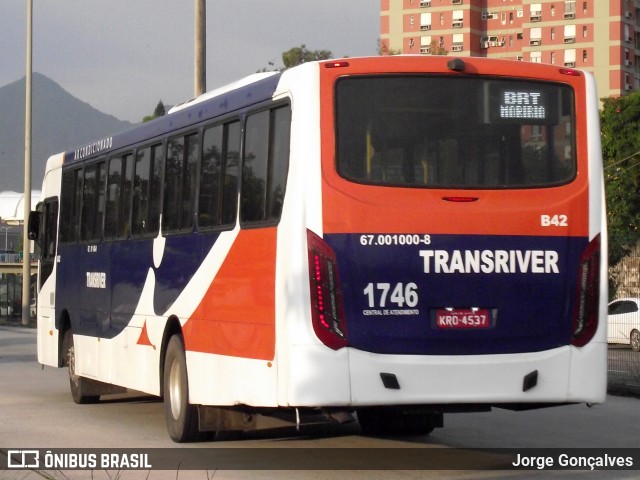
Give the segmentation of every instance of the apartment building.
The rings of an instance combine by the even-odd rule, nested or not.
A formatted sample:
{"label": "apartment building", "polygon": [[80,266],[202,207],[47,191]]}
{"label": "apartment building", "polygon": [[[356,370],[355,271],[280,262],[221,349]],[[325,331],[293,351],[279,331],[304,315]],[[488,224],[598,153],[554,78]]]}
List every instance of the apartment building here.
{"label": "apartment building", "polygon": [[619,96],[640,89],[640,0],[381,0],[381,48],[386,51],[410,54],[442,54],[462,56],[476,56],[553,64],[584,69],[592,72],[596,78],[600,97]]}

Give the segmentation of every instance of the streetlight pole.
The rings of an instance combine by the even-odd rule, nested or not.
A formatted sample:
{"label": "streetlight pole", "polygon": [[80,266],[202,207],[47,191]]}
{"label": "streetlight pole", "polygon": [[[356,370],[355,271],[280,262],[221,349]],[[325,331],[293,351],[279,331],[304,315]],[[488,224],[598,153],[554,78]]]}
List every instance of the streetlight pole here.
{"label": "streetlight pole", "polygon": [[28,220],[31,209],[31,147],[32,141],[31,137],[32,123],[31,115],[32,111],[32,46],[33,0],[28,0],[27,5],[27,34],[26,67],[25,120],[25,136],[24,179],[24,190],[23,247],[22,290],[22,324],[28,327],[30,320],[30,288],[31,270],[30,253],[28,233]]}
{"label": "streetlight pole", "polygon": [[195,0],[195,45],[194,54],[195,58],[194,83],[195,97],[203,94],[206,90],[206,0]]}

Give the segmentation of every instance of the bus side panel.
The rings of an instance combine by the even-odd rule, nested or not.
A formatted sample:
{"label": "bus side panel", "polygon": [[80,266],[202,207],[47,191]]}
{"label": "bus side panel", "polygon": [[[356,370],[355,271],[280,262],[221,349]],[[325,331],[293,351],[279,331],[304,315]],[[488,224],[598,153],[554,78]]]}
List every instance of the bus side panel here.
{"label": "bus side panel", "polygon": [[265,360],[273,360],[275,348],[275,271],[276,227],[241,231],[208,290],[184,327],[186,350],[206,353]]}
{"label": "bus side panel", "polygon": [[310,63],[283,73],[280,84],[280,90],[289,90],[291,98],[292,112],[290,159],[286,195],[277,237],[276,300],[276,350],[278,389],[278,405],[283,406],[313,406],[348,405],[350,401],[350,385],[347,350],[333,351],[320,342],[313,329],[311,315],[309,268],[309,255],[307,243],[307,232],[312,231],[321,236],[323,223],[322,196],[322,178],[320,158],[320,110],[323,100],[320,94],[318,65]]}
{"label": "bus side panel", "polygon": [[[111,360],[100,364],[100,380],[157,395],[161,394],[160,375],[162,342],[168,317],[175,316],[183,323],[192,314],[194,299],[202,298],[215,273],[204,254],[217,251],[236,237],[234,231],[221,234],[189,235],[137,239],[122,243],[113,243],[111,276],[112,308],[109,329],[100,340],[100,355]],[[171,268],[176,268],[180,275],[170,274]]]}
{"label": "bus side panel", "polygon": [[[39,262],[38,290],[37,309],[37,350],[38,362],[44,365],[59,367],[61,363],[60,352],[60,331],[56,328],[55,307],[57,266],[57,262],[53,262],[51,275],[40,285],[43,265]],[[60,194],[62,155],[57,155],[49,158],[47,162],[47,172],[43,181],[42,198],[59,197]]]}
{"label": "bus side panel", "polygon": [[606,219],[606,207],[599,114],[598,96],[595,79],[592,74],[584,72],[585,90],[586,134],[582,140],[586,145],[587,156],[589,163],[589,239],[600,235],[601,252],[600,257],[600,308],[598,329],[592,342],[579,349],[573,348],[569,390],[570,400],[578,400],[589,397],[593,403],[600,403],[605,401],[607,389],[607,359],[608,355],[607,332],[608,294],[608,241]]}
{"label": "bus side panel", "polygon": [[268,406],[276,406],[277,369],[275,365],[275,262],[277,228],[272,227],[238,231],[237,237],[226,253],[218,252],[224,258],[203,297],[183,327],[190,383],[190,402],[198,404],[221,405],[245,404]]}

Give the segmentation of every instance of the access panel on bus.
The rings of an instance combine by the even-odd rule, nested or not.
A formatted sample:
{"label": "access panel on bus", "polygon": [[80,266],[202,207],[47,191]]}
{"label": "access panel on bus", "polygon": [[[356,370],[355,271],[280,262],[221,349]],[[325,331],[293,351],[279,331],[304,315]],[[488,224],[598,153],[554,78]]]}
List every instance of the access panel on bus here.
{"label": "access panel on bus", "polygon": [[587,295],[579,289],[595,277],[587,262],[597,266],[597,240],[590,247],[588,235],[588,192],[586,164],[578,161],[576,95],[572,85],[551,81],[472,75],[388,73],[384,75],[354,75],[339,77],[333,82],[335,134],[335,176],[329,176],[324,188],[324,240],[335,253],[341,282],[348,344],[362,350],[380,353],[444,355],[496,354],[543,351],[570,344],[586,325],[575,323]]}

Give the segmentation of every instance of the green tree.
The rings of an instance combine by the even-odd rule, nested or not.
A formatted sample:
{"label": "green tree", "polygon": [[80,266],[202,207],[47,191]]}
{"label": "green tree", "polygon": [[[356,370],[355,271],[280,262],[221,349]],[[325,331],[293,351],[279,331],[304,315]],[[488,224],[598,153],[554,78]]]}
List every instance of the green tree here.
{"label": "green tree", "polygon": [[605,172],[605,183],[607,203],[607,218],[610,237],[610,263],[615,264],[637,243],[640,233],[640,93],[635,93],[627,96],[603,99],[603,107],[601,111],[601,133],[603,157]]}
{"label": "green tree", "polygon": [[402,50],[400,49],[393,49],[389,47],[388,42],[386,42],[382,40],[378,40],[378,55],[383,56],[387,56],[398,55],[402,54]]}
{"label": "green tree", "polygon": [[312,61],[327,60],[333,57],[332,52],[327,50],[308,50],[304,44],[299,47],[294,47],[287,51],[283,52],[282,59],[285,69],[291,68]]}
{"label": "green tree", "polygon": [[434,40],[433,39],[430,45],[430,54],[433,55],[440,55],[445,56],[449,54],[448,50],[447,50]]}
{"label": "green tree", "polygon": [[145,116],[143,119],[143,123],[147,122],[165,115],[166,113],[166,109],[161,99],[156,106],[153,115]]}
{"label": "green tree", "polygon": [[282,53],[282,61],[284,66],[276,67],[273,61],[268,62],[269,67],[265,67],[257,71],[259,72],[282,71],[311,61],[326,60],[331,59],[333,56],[332,52],[328,50],[308,50],[304,44],[299,47],[294,47]]}

